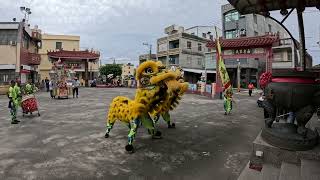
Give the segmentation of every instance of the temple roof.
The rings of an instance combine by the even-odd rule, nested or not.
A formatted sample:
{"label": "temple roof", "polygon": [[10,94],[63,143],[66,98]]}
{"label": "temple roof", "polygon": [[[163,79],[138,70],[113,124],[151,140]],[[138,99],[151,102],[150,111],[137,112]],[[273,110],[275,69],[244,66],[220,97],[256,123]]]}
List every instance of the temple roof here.
{"label": "temple roof", "polygon": [[59,59],[57,58],[66,59],[73,59],[71,60],[77,59],[81,60],[83,59],[96,60],[100,58],[100,54],[99,52],[89,51],[88,50],[82,51],[73,51],[60,50],[56,51],[48,51],[47,53],[50,58]]}
{"label": "temple roof", "polygon": [[[244,37],[233,39],[220,39],[221,47],[224,49],[230,49],[249,48],[255,48],[271,46],[275,43],[278,43],[279,41],[279,36],[275,35],[266,35],[262,36],[248,37]],[[206,46],[209,48],[215,48],[216,46],[216,42],[214,41],[209,41]]]}
{"label": "temple roof", "polygon": [[234,6],[234,8],[242,14],[248,14],[265,12],[270,11],[286,9],[297,8],[313,7],[320,6],[320,1],[318,0],[228,0],[230,4]]}

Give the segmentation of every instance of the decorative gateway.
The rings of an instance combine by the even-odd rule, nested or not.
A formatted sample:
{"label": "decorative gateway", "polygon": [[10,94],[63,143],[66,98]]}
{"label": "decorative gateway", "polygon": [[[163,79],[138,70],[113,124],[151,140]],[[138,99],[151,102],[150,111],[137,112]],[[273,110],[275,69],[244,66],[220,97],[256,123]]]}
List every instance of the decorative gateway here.
{"label": "decorative gateway", "polygon": [[169,103],[175,103],[176,98],[173,98],[174,94],[182,93],[188,86],[177,81],[178,77],[177,73],[166,69],[161,63],[153,61],[146,61],[137,68],[136,78],[139,83],[134,100],[121,96],[114,98],[110,106],[107,119],[107,128],[105,136],[107,139],[116,119],[126,123],[130,130],[128,136],[128,143],[125,148],[127,152],[133,152],[133,141],[138,128],[141,124],[148,129],[153,138],[161,138],[161,132],[156,130],[154,122],[150,116],[151,113],[156,115],[166,113],[174,107]]}

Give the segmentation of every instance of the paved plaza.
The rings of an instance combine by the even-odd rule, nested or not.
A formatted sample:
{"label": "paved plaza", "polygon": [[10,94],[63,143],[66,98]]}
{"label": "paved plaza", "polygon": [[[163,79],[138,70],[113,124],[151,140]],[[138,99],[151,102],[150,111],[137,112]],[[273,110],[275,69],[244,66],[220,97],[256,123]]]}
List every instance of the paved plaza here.
{"label": "paved plaza", "polygon": [[213,100],[202,96],[189,94],[185,95],[179,106],[171,114],[177,125],[177,129],[167,129],[166,124],[161,120],[159,128],[163,135],[162,139],[152,140],[144,128],[139,128],[134,144],[136,151],[133,155],[125,152],[124,148],[127,142],[128,128],[119,122],[115,125],[108,140],[104,138],[106,115],[109,104],[114,97],[120,95],[133,97],[135,90],[122,88],[99,89],[91,88],[81,88],[79,99],[57,100],[49,98],[49,94],[45,92],[37,93],[41,116],[32,116],[22,117],[21,109],[17,118],[22,122],[17,125],[11,125],[8,107],[8,100],[6,96],[0,96],[0,102],[1,106],[0,115],[0,179],[69,179],[133,179],[180,179],[231,180],[236,178],[248,161],[252,146],[252,142],[259,132],[263,124],[262,115],[262,110],[257,107],[256,101],[259,96],[250,97],[246,94],[236,94],[235,99],[234,109],[229,117],[224,115],[222,100]]}

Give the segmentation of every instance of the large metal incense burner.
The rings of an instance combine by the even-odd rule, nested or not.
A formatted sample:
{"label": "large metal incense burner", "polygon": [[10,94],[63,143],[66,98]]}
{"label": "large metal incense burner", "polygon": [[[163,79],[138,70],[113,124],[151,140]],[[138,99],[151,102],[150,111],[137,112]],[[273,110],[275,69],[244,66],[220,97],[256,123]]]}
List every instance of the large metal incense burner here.
{"label": "large metal incense burner", "polygon": [[[310,129],[306,128],[306,125],[312,117],[320,105],[320,86],[316,81],[317,75],[306,69],[306,52],[304,27],[303,18],[303,13],[306,7],[316,7],[320,10],[320,1],[316,0],[227,0],[242,14],[251,14],[253,13],[265,16],[274,20],[282,26],[286,30],[293,40],[297,49],[299,47],[300,62],[300,67],[293,69],[277,72],[273,71],[271,81],[265,88],[265,94],[264,109],[267,113],[267,116],[265,120],[265,126],[262,131],[261,135],[264,140],[270,144],[285,149],[298,151],[311,149],[317,145],[318,141],[318,133]],[[298,46],[295,40],[291,34],[283,24],[283,23],[290,15],[296,9],[299,28],[300,42],[300,46]],[[270,16],[270,12],[275,10],[280,10],[280,12],[284,17],[282,21],[278,21]],[[290,114],[294,121],[289,123],[281,121],[279,121],[279,112],[282,112],[282,115]]]}
{"label": "large metal incense burner", "polygon": [[[273,73],[272,82],[268,84],[265,90],[265,94],[266,98],[263,105],[268,114],[269,117],[265,119],[265,127],[262,132],[261,136],[269,143],[278,147],[291,150],[307,150],[312,148],[318,144],[318,133],[307,128],[306,125],[315,113],[317,108],[320,104],[320,85],[315,80],[314,74],[306,72],[292,73],[282,73]],[[277,118],[278,112],[287,113],[292,112],[295,116],[295,122],[289,123],[274,123],[280,120]]]}

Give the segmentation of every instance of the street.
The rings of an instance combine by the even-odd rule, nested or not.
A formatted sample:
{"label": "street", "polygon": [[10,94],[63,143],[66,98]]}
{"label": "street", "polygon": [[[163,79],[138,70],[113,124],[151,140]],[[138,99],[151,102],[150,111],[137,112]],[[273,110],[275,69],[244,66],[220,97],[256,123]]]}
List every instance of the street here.
{"label": "street", "polygon": [[246,94],[236,94],[234,98],[236,102],[233,106],[233,110],[231,116],[224,116],[223,101],[210,99],[198,95],[186,94],[177,108],[171,112],[171,118],[176,121],[176,129],[167,129],[166,124],[160,119],[159,129],[162,133],[163,138],[158,140],[152,140],[145,128],[139,128],[134,144],[136,152],[132,154],[127,154],[124,148],[127,143],[128,128],[123,124],[117,121],[108,139],[104,139],[106,116],[109,104],[113,98],[119,95],[123,96],[134,97],[135,89],[117,88],[102,89],[88,88],[81,88],[79,99],[58,100],[49,98],[49,93],[41,92],[37,94],[41,116],[34,115],[22,117],[21,108],[17,118],[22,121],[17,125],[11,125],[8,107],[8,100],[6,96],[0,96],[1,111],[0,130],[0,179],[80,179],[159,179],[176,179],[233,180],[237,177],[248,161],[252,148],[252,142],[258,134],[263,124],[262,109],[258,108],[256,102],[258,95],[250,97]]}

